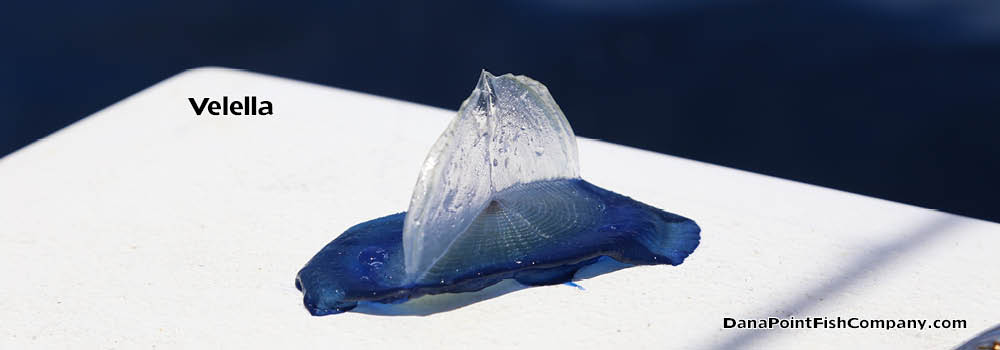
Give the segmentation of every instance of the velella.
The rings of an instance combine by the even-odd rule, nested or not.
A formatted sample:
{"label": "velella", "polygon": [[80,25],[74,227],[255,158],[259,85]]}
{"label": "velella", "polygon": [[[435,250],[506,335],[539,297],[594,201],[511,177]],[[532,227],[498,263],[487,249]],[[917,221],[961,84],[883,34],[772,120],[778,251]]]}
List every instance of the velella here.
{"label": "velella", "polygon": [[1000,324],[990,329],[984,331],[956,348],[956,350],[978,350],[987,349],[991,350],[996,349],[1000,349]]}
{"label": "velella", "polygon": [[314,316],[350,311],[360,302],[399,303],[425,295],[477,291],[509,278],[528,286],[569,283],[577,270],[606,257],[631,265],[678,265],[699,246],[700,229],[694,221],[664,211],[591,184],[580,177],[576,139],[568,121],[544,85],[526,77],[510,75],[495,76],[483,70],[475,89],[429,152],[419,173],[408,211],[354,225],[318,252],[298,273],[295,286],[304,294],[304,305]]}

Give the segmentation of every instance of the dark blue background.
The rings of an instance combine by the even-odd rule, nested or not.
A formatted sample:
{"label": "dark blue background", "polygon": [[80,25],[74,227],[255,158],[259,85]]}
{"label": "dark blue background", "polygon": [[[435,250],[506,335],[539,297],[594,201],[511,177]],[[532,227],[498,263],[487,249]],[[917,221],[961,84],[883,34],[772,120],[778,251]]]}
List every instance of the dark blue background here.
{"label": "dark blue background", "polygon": [[665,2],[564,0],[522,1],[495,4],[472,2],[444,5],[409,2],[318,2],[292,4],[280,2],[124,2],[4,5],[2,25],[0,156],[10,152],[184,69],[208,65],[240,68],[454,109],[467,96],[481,69],[530,75],[548,86],[579,135],[1000,222],[1000,139],[1000,1],[911,0],[767,1],[678,0]]}

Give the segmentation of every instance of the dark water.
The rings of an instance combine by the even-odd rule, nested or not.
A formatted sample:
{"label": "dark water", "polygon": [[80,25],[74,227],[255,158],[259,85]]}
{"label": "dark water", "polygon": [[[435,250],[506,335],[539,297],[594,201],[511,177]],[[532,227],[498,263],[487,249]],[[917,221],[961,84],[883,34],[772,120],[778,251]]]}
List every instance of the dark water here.
{"label": "dark water", "polygon": [[276,2],[119,2],[55,4],[8,4],[0,17],[3,46],[0,56],[0,155],[6,154],[184,69],[208,65],[240,68],[454,109],[468,94],[482,67],[495,73],[514,72],[531,76],[547,84],[578,135],[1000,222],[1000,136],[1000,3],[993,1],[704,1],[682,0],[658,3],[634,0],[605,5],[596,1],[549,0],[490,4],[471,2],[445,5],[410,2],[316,2],[305,5],[282,5]]}

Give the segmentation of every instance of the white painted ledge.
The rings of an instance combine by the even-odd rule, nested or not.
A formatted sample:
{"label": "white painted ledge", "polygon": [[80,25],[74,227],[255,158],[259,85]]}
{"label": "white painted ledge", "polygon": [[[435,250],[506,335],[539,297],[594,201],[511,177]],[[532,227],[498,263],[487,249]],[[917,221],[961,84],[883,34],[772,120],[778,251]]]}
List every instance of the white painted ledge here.
{"label": "white painted ledge", "polygon": [[[164,81],[0,160],[0,348],[295,348],[312,347],[401,349],[420,348],[616,348],[909,349],[950,348],[1000,321],[1000,258],[1000,225],[876,199],[591,140],[579,140],[583,177],[596,184],[697,221],[703,229],[703,243],[684,265],[629,268],[582,281],[583,291],[564,286],[529,288],[430,316],[386,316],[352,313],[319,318],[308,316],[292,277],[315,252],[350,225],[405,209],[423,156],[453,115],[451,111],[284,79],[225,69],[196,69]],[[829,317],[967,319],[969,329],[895,330],[783,330],[751,332],[722,328],[722,319],[788,316]],[[274,102],[275,117],[195,117],[186,98],[254,95]]]}

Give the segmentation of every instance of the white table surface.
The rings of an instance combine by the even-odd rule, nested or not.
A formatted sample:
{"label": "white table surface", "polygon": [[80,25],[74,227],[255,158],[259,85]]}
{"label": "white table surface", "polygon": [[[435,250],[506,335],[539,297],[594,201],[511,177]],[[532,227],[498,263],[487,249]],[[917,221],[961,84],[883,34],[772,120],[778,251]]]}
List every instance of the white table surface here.
{"label": "white table surface", "polygon": [[[484,292],[480,301],[461,306],[447,296],[420,300],[414,305],[445,309],[422,316],[349,313],[318,318],[308,315],[293,284],[294,275],[314,253],[352,224],[406,209],[420,164],[454,112],[385,98],[235,70],[208,68],[188,71],[161,82],[0,160],[0,349],[43,348],[287,348],[317,347],[354,349],[487,348],[544,348],[601,349],[619,348],[908,349],[948,349],[1000,321],[999,225],[935,211],[586,139],[579,141],[583,177],[598,185],[696,220],[704,230],[701,247],[681,266],[634,267],[579,281],[585,290],[560,285],[511,291],[508,283]],[[965,319],[968,329],[892,330],[822,329],[751,331],[722,328],[724,318],[789,317]],[[274,117],[195,116],[186,98],[254,95],[274,102]],[[477,72],[470,72],[470,90]]]}

